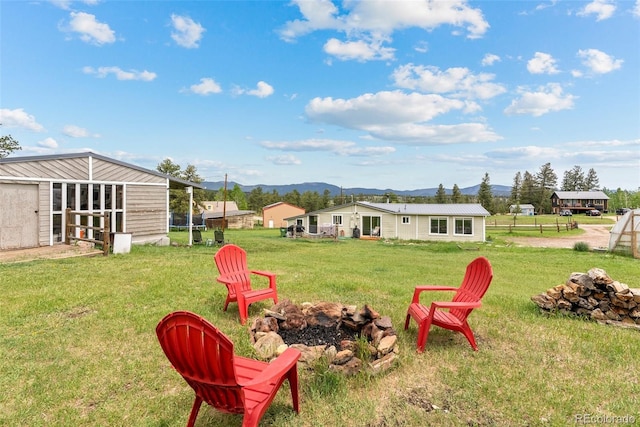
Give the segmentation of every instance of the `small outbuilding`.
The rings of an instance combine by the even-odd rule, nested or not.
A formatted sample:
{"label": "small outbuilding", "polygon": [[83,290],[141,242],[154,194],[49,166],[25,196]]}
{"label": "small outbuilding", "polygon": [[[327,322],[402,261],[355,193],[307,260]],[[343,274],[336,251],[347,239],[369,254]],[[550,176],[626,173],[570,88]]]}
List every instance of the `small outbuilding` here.
{"label": "small outbuilding", "polygon": [[263,213],[263,226],[266,228],[283,227],[287,226],[286,218],[305,214],[305,209],[283,202],[277,202],[263,207],[262,211]]}
{"label": "small outbuilding", "polygon": [[610,231],[609,251],[630,254],[636,258],[640,258],[640,209],[633,209],[626,212],[617,222]]}
{"label": "small outbuilding", "polygon": [[[65,213],[67,209],[89,215],[77,215],[77,220],[86,222],[93,217],[94,224],[85,224],[88,238],[95,237],[96,229],[104,226],[105,218],[109,217],[109,231],[116,233],[126,233],[131,236],[131,243],[153,243],[166,240],[169,229],[169,189],[203,188],[200,185],[91,152],[21,157],[9,157],[0,159],[0,250],[49,246],[65,242],[65,233],[67,222]],[[75,232],[85,234],[84,229]]]}
{"label": "small outbuilding", "polygon": [[535,207],[531,204],[515,204],[509,206],[509,213],[513,215],[531,216],[535,215]]}

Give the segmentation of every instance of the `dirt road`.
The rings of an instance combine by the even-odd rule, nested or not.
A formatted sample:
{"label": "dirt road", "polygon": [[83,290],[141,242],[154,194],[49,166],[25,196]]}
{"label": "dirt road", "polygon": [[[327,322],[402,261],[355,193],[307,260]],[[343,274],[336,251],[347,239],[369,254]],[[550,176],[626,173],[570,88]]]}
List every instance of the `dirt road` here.
{"label": "dirt road", "polygon": [[609,224],[586,225],[579,225],[580,229],[584,230],[584,234],[570,236],[556,237],[516,237],[507,240],[519,246],[539,247],[560,248],[573,248],[574,244],[578,242],[586,242],[592,249],[599,248],[608,248],[610,235],[610,231],[614,224],[608,225]]}

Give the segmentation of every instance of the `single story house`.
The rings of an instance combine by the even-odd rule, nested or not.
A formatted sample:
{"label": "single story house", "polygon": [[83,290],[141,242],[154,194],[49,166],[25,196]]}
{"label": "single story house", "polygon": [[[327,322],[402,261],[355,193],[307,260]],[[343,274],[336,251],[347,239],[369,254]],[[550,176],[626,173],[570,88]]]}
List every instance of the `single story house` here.
{"label": "single story house", "polygon": [[535,214],[535,207],[531,204],[522,204],[518,205],[511,205],[509,206],[509,210],[510,214],[517,215],[517,214],[525,216],[531,216]]}
{"label": "single story house", "polygon": [[554,214],[558,214],[563,210],[570,210],[573,214],[586,213],[587,211],[595,209],[605,213],[608,212],[608,204],[609,198],[603,191],[556,191],[551,195],[552,209]]}
{"label": "single story house", "polygon": [[354,202],[286,218],[289,226],[303,226],[307,234],[316,235],[325,233],[329,230],[337,230],[338,236],[348,236],[360,238],[394,238],[404,240],[457,241],[464,242],[484,242],[486,237],[485,220],[491,214],[479,204],[418,204]]}
{"label": "single story house", "polygon": [[283,202],[277,202],[263,207],[262,211],[263,213],[262,218],[264,227],[268,228],[281,227],[287,227],[287,223],[286,218],[305,214],[305,209]]}
{"label": "single story house", "polygon": [[[203,188],[200,185],[90,152],[78,153],[0,158],[0,250],[48,246],[65,242],[66,209],[95,214],[109,214],[111,232],[130,233],[132,243],[148,243],[166,241],[169,228],[169,189]],[[93,216],[93,224],[82,224],[87,226],[104,227],[104,217]],[[88,238],[94,237],[95,229],[87,228]],[[89,216],[79,216],[78,221],[88,222]],[[84,230],[76,231],[80,237]]]}

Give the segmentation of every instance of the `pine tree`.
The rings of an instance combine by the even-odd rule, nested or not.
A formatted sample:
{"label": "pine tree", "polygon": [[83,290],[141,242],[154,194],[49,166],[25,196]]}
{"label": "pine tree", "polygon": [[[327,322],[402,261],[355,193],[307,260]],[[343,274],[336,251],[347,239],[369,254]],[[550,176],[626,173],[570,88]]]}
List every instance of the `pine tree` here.
{"label": "pine tree", "polygon": [[452,191],[451,199],[452,203],[461,203],[462,201],[462,195],[460,190],[457,184],[454,184]]}
{"label": "pine tree", "polygon": [[493,205],[493,198],[490,183],[489,173],[485,173],[479,188],[478,195],[478,200],[481,205],[492,215],[495,213]]}
{"label": "pine tree", "polygon": [[537,209],[540,214],[551,211],[551,202],[550,198],[553,190],[556,188],[557,182],[557,177],[549,162],[540,167],[540,169],[536,175],[535,180],[538,204]]}
{"label": "pine tree", "polygon": [[435,198],[436,203],[441,204],[447,203],[446,202],[447,198],[445,189],[442,183],[440,183],[436,193]]}

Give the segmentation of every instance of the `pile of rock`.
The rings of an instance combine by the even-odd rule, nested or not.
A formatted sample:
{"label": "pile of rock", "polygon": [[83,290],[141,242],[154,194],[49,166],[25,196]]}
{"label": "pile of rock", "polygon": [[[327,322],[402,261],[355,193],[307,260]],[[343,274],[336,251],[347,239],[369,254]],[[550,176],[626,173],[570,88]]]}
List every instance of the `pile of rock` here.
{"label": "pile of rock", "polygon": [[397,336],[389,317],[381,315],[366,305],[359,311],[356,306],[346,306],[339,303],[323,302],[315,304],[305,303],[299,306],[285,299],[266,311],[264,317],[255,319],[250,329],[253,344],[259,356],[267,360],[279,355],[289,346],[301,350],[300,363],[310,366],[323,357],[329,364],[329,369],[348,375],[353,375],[364,369],[371,373],[376,374],[391,367],[398,356]]}
{"label": "pile of rock", "polygon": [[626,325],[640,329],[640,288],[630,288],[628,285],[612,279],[605,271],[599,268],[593,268],[586,273],[572,273],[566,282],[549,289],[543,293],[530,298],[542,309],[550,312],[573,313],[591,318],[598,321]]}

